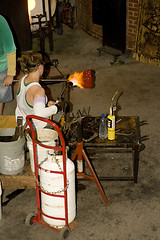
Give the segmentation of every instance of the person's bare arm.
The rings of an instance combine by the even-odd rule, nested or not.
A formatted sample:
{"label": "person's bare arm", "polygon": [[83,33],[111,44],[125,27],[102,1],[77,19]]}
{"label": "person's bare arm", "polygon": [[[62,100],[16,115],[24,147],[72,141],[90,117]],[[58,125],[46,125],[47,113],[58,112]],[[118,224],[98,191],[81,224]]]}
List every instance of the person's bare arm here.
{"label": "person's bare arm", "polygon": [[52,105],[48,107],[46,107],[46,105],[45,92],[43,88],[39,86],[33,86],[32,88],[31,86],[31,90],[32,91],[28,92],[30,89],[27,91],[27,101],[30,100],[29,104],[31,104],[32,101],[33,103],[32,107],[33,105],[34,113],[35,115],[40,116],[46,118],[47,118],[52,115],[57,113],[58,109],[59,108],[55,105]]}
{"label": "person's bare arm", "polygon": [[41,86],[35,85],[31,87],[30,87],[27,92],[26,95],[26,99],[28,103],[32,106],[33,106],[34,99],[41,97],[45,97],[45,91]]}

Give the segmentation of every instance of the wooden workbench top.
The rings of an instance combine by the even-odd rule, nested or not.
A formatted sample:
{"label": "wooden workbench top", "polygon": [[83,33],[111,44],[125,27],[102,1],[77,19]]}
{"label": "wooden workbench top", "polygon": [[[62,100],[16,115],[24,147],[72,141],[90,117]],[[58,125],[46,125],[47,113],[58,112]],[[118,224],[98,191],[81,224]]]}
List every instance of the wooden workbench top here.
{"label": "wooden workbench top", "polygon": [[36,187],[35,180],[35,179],[32,173],[31,174],[30,164],[28,160],[25,162],[25,166],[23,172],[20,173],[15,175],[4,175],[0,174],[0,180],[2,183],[2,188],[5,189],[32,189]]}

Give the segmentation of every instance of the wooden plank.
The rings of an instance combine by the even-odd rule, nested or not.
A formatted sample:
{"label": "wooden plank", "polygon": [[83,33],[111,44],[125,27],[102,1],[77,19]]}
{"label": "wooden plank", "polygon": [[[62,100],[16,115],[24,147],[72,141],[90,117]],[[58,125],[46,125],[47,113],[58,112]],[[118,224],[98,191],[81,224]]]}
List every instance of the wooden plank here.
{"label": "wooden plank", "polygon": [[4,175],[0,174],[0,180],[2,183],[2,188],[5,189],[32,189],[36,187],[35,180],[35,179],[32,172],[31,174],[30,165],[28,161],[26,161],[25,166],[23,172],[16,175]]}
{"label": "wooden plank", "polygon": [[0,117],[0,129],[9,128],[16,128],[17,124],[16,122],[16,118],[15,115],[3,115],[1,116]]}

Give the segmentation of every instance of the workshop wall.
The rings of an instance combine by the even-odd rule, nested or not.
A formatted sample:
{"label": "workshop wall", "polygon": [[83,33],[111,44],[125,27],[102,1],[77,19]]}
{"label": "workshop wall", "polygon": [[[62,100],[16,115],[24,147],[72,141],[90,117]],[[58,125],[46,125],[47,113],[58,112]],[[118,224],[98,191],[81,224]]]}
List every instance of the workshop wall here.
{"label": "workshop wall", "polygon": [[[103,38],[102,26],[98,25],[93,23],[92,18],[92,0],[77,0],[77,21],[82,29],[89,33],[90,34],[94,37],[101,39]],[[134,50],[136,35],[137,24],[138,18],[138,9],[139,5],[138,4],[139,0],[126,0],[126,49],[130,50]]]}
{"label": "workshop wall", "polygon": [[92,19],[92,0],[77,0],[77,21],[82,29],[84,30],[93,36],[99,39],[102,39],[102,26],[95,24],[93,24]]}
{"label": "workshop wall", "polygon": [[[74,20],[76,19],[80,27],[90,35],[103,41],[103,46],[108,46],[122,50],[123,53],[129,51],[133,52],[133,56],[138,60],[144,62],[150,62],[155,63],[159,65],[160,63],[159,43],[160,39],[160,22],[159,18],[160,14],[160,1],[154,0],[71,0],[69,1],[74,7]],[[68,26],[73,27],[73,24],[68,24]],[[51,3],[55,2],[55,0],[52,0]],[[47,0],[45,0],[47,7]],[[53,16],[53,10],[52,13]]]}
{"label": "workshop wall", "polygon": [[135,54],[136,59],[140,61],[145,62],[153,63],[160,66],[160,50],[159,52],[160,44],[160,1],[154,0],[140,0],[139,9],[138,23],[136,39]]}

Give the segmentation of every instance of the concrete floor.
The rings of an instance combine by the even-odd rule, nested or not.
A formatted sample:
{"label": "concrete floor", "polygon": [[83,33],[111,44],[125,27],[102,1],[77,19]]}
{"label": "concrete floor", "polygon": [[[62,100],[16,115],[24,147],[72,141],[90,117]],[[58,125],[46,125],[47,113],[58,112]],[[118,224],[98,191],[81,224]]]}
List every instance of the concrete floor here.
{"label": "concrete floor", "polygon": [[[77,196],[77,211],[76,220],[79,225],[70,235],[68,239],[75,240],[160,240],[160,220],[159,222],[160,211],[159,201],[160,195],[160,166],[159,133],[160,105],[160,97],[159,93],[160,85],[160,68],[153,65],[138,62],[130,56],[124,55],[120,56],[118,60],[124,61],[124,64],[111,64],[113,57],[103,52],[99,57],[96,49],[102,46],[101,41],[89,36],[76,25],[73,30],[64,26],[64,31],[63,35],[58,35],[54,32],[54,53],[49,53],[48,46],[46,42],[46,50],[50,55],[51,59],[59,59],[59,68],[63,74],[70,74],[88,69],[95,69],[96,77],[95,88],[91,89],[86,89],[74,88],[71,94],[71,101],[73,105],[73,111],[76,115],[78,109],[83,110],[84,106],[87,111],[90,107],[90,115],[95,116],[110,112],[109,108],[112,96],[118,90],[124,91],[119,100],[121,108],[118,115],[131,116],[139,116],[141,120],[145,120],[149,123],[141,128],[141,136],[149,135],[149,139],[144,142],[145,146],[145,150],[141,152],[140,157],[139,176],[138,183],[128,182],[115,182],[103,181],[102,185],[109,201],[109,205],[105,205],[94,182],[84,181],[79,182]],[[34,240],[43,239],[47,240],[54,239],[59,239],[59,233],[38,224],[35,224],[29,227],[24,224],[27,215],[32,212],[37,212],[36,207],[36,196],[35,189],[30,190],[26,190],[10,201],[7,205],[3,207],[3,216],[0,222],[0,239],[5,240]],[[118,157],[113,154],[103,156],[96,156],[101,163],[97,173],[103,169],[105,165],[104,159],[114,160]],[[16,105],[15,100],[5,105],[4,114],[7,115],[13,114]],[[53,99],[60,93],[61,88],[61,84],[55,85],[49,85]],[[13,191],[6,189],[3,195],[3,201],[6,201],[6,195]],[[34,42],[33,48],[39,50],[37,42]],[[114,169],[113,175],[119,166],[117,164]],[[57,75],[57,72],[53,69],[53,74]],[[110,173],[106,169],[105,175]],[[130,157],[121,156],[122,159]]]}

